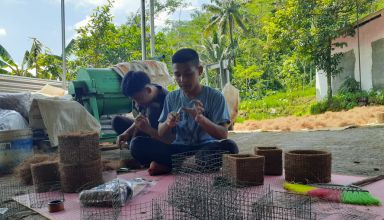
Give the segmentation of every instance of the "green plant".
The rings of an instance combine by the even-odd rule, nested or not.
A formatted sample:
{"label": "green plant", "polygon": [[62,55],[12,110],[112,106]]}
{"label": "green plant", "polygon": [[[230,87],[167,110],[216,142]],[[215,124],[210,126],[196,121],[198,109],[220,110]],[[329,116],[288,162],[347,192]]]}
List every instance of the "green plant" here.
{"label": "green plant", "polygon": [[297,90],[289,92],[283,91],[278,92],[274,91],[270,91],[266,92],[267,95],[261,99],[257,100],[248,99],[241,101],[239,111],[239,116],[236,122],[242,122],[245,120],[257,120],[268,119],[287,116],[293,115],[300,116],[306,115],[310,114],[310,108],[311,104],[315,103],[315,89],[312,87],[308,87],[303,90]]}
{"label": "green plant", "polygon": [[348,93],[352,93],[359,92],[360,90],[360,86],[359,82],[357,82],[354,78],[348,77],[341,85],[338,91],[339,93],[343,94]]}

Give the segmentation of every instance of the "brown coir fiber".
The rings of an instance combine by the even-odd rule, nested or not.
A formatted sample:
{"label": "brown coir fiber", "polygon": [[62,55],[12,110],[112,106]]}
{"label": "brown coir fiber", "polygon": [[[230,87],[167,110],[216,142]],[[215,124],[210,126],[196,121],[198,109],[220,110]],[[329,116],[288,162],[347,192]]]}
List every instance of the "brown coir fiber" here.
{"label": "brown coir fiber", "polygon": [[264,166],[265,158],[262,156],[247,154],[224,154],[223,157],[223,168],[224,174],[228,176],[229,178],[233,180],[239,185],[252,185],[254,186],[259,185],[263,185],[264,181]]}
{"label": "brown coir fiber", "polygon": [[43,192],[47,189],[46,185],[49,183],[59,182],[59,165],[58,161],[48,161],[44,162],[35,164],[31,164],[31,171],[34,187],[36,192],[39,193]]}
{"label": "brown coir fiber", "polygon": [[70,193],[78,192],[84,189],[88,186],[90,187],[102,184],[103,183],[102,174],[102,163],[100,159],[89,162],[73,164],[64,164],[60,163],[60,177],[62,185],[63,192]]}
{"label": "brown coir fiber", "polygon": [[326,151],[308,150],[296,150],[285,153],[285,161],[284,165],[285,169],[285,180],[289,182],[306,183],[327,183],[331,181],[331,153]]}
{"label": "brown coir fiber", "polygon": [[60,163],[69,164],[80,163],[92,161],[100,159],[100,152],[98,142],[99,138],[99,134],[96,132],[79,132],[75,133],[69,133],[63,134],[58,136],[59,146],[59,155]]}
{"label": "brown coir fiber", "polygon": [[23,184],[27,185],[31,185],[33,184],[31,170],[31,165],[44,162],[57,160],[57,156],[52,156],[45,154],[36,154],[30,157],[29,157],[20,164],[15,168],[14,173],[21,181]]}
{"label": "brown coir fiber", "polygon": [[254,153],[257,155],[264,156],[265,158],[265,165],[264,174],[267,175],[282,175],[282,150],[277,147],[266,147],[256,146],[254,149]]}

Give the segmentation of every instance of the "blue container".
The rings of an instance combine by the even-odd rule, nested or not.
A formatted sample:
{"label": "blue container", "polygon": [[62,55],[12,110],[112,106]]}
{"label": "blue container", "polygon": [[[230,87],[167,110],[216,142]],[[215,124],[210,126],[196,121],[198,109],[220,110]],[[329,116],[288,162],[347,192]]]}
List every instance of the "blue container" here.
{"label": "blue container", "polygon": [[18,130],[0,131],[0,174],[7,174],[12,173],[14,168],[28,157],[33,154],[33,146],[32,131],[29,129],[22,130]]}

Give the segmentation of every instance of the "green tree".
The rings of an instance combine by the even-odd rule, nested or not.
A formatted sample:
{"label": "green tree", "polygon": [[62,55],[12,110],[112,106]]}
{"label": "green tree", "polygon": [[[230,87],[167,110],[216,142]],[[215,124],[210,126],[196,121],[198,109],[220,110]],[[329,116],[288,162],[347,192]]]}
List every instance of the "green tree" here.
{"label": "green tree", "polygon": [[[277,10],[271,20],[265,28],[267,35],[267,46],[269,54],[275,56],[280,64],[286,63],[290,65],[293,63],[284,61],[287,57],[297,57],[293,59],[302,62],[306,64],[313,63],[318,70],[323,70],[327,77],[328,91],[328,102],[332,101],[332,94],[331,79],[341,71],[339,64],[342,54],[333,52],[336,47],[342,47],[346,44],[342,42],[337,43],[333,43],[334,40],[342,35],[349,36],[354,34],[353,23],[357,20],[356,14],[362,14],[368,10],[371,0],[364,0],[348,1],[338,0],[334,1],[324,0],[307,1],[299,0],[287,0],[283,8]],[[298,65],[293,65],[294,69]]]}
{"label": "green tree", "polygon": [[235,52],[235,45],[233,33],[234,32],[235,24],[240,27],[243,31],[246,31],[246,28],[242,20],[242,16],[240,10],[243,4],[236,0],[213,0],[213,4],[204,4],[202,8],[213,14],[213,16],[210,21],[210,22],[207,26],[205,31],[206,33],[211,32],[213,28],[218,26],[220,28],[221,34],[226,35],[229,29],[229,33],[230,45],[232,52],[232,58],[234,62],[234,65],[236,65]]}

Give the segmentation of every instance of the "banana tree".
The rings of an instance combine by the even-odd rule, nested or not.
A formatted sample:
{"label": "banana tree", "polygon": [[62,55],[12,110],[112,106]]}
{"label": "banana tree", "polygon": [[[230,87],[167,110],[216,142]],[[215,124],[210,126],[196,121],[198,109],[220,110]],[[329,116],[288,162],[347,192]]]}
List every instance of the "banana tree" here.
{"label": "banana tree", "polygon": [[0,74],[5,74],[21,76],[32,76],[32,75],[28,70],[28,66],[27,64],[29,63],[30,55],[29,51],[25,52],[22,64],[19,66],[14,60],[6,49],[1,45],[0,46]]}

